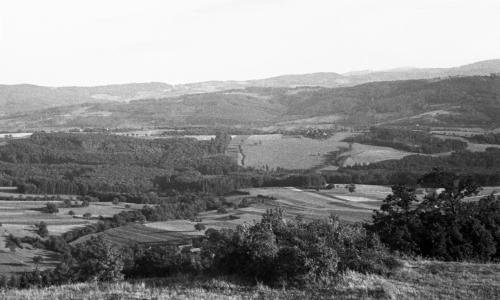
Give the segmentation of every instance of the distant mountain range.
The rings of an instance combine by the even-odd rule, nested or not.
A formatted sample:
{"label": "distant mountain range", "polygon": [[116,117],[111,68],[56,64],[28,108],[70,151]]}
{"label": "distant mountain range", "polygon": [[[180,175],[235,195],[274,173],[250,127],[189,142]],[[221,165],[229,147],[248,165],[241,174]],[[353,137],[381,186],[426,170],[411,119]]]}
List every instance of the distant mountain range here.
{"label": "distant mountain range", "polygon": [[[329,88],[353,86],[370,82],[440,78],[454,76],[488,75],[492,73],[500,73],[500,59],[483,61],[454,68],[408,68],[380,71],[361,71],[342,74],[334,73],[318,73],[294,75],[286,75],[257,80],[239,81],[213,81],[174,85],[156,82],[148,83],[136,83],[112,85],[89,87],[46,87],[26,84],[14,85],[0,85],[0,116],[38,110],[53,107],[75,105],[85,103],[102,103],[125,102],[143,99],[159,99],[193,94],[210,93],[231,90],[241,90],[251,87],[291,88],[300,87],[324,87]],[[244,106],[245,104],[237,103]]]}
{"label": "distant mountain range", "polygon": [[[249,87],[206,93],[202,93],[152,99],[136,100],[128,102],[109,102],[68,105],[30,112],[18,113],[0,118],[0,128],[27,129],[82,127],[103,127],[116,128],[199,125],[204,126],[236,126],[259,127],[272,126],[277,124],[323,122],[349,126],[394,125],[398,126],[415,125],[423,125],[437,127],[478,127],[490,129],[500,128],[500,76],[489,76],[464,76],[443,78],[374,82],[348,87]],[[281,78],[271,82],[280,82]]]}

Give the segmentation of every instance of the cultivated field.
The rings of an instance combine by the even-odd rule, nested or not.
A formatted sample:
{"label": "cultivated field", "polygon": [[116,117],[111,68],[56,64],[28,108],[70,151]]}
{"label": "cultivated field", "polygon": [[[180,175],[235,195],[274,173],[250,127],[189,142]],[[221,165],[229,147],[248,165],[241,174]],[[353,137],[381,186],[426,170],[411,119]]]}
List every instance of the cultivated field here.
{"label": "cultivated field", "polygon": [[[238,208],[227,209],[225,213],[219,213],[215,210],[199,213],[199,223],[188,220],[180,220],[146,223],[145,226],[155,229],[163,230],[188,236],[203,235],[205,230],[197,231],[194,224],[201,223],[208,229],[235,228],[239,225],[245,224],[252,224],[259,221],[267,209],[283,208],[287,218],[295,218],[299,216],[308,219],[326,218],[332,214],[338,215],[340,219],[352,222],[370,220],[373,210],[379,208],[382,199],[391,192],[390,188],[381,186],[365,185],[358,185],[355,193],[349,193],[343,184],[331,190],[304,190],[293,188],[255,188],[245,189],[251,195],[243,196],[236,196],[226,197],[231,202]],[[248,207],[238,207],[242,200],[251,196],[255,201]]]}
{"label": "cultivated field", "polygon": [[182,245],[188,243],[185,241],[189,240],[189,236],[173,231],[168,231],[151,227],[145,226],[141,224],[130,224],[125,226],[108,229],[103,232],[84,236],[71,243],[74,245],[83,242],[89,239],[93,236],[98,235],[102,236],[107,240],[115,244],[122,245],[145,244],[164,244],[167,240],[169,244]]}
{"label": "cultivated field", "polygon": [[24,229],[14,228],[5,228],[3,225],[0,229],[0,275],[4,275],[12,273],[31,271],[35,268],[33,257],[38,256],[42,256],[42,261],[38,267],[42,269],[53,266],[56,262],[57,258],[56,254],[52,252],[40,249],[33,248],[31,245],[23,244],[23,248],[16,248],[14,251],[6,247],[6,237],[11,233],[15,235],[21,233]]}
{"label": "cultivated field", "polygon": [[[36,225],[41,222],[45,222],[50,235],[59,235],[70,230],[96,222],[96,219],[85,219],[81,216],[86,213],[90,213],[95,217],[101,216],[110,217],[126,209],[125,207],[126,203],[121,203],[117,205],[107,202],[93,202],[87,207],[59,208],[59,213],[51,214],[42,211],[47,202],[51,202],[62,206],[62,201],[40,201],[18,200],[0,200],[0,275],[15,272],[19,272],[30,271],[34,269],[33,256],[42,256],[43,260],[39,267],[42,269],[54,265],[56,261],[56,254],[49,251],[34,248],[28,244],[22,244],[23,248],[16,248],[14,252],[6,247],[6,237],[11,234],[16,237],[22,237],[27,236],[38,237]],[[138,209],[143,205],[129,204],[131,209]],[[75,213],[74,217],[68,214],[71,209]]]}

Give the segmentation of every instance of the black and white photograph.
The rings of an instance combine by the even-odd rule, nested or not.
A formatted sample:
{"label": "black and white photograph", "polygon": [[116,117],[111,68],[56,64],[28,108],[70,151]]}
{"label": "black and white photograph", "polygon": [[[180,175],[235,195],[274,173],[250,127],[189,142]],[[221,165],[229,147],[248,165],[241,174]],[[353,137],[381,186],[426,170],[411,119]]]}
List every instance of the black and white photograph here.
{"label": "black and white photograph", "polygon": [[500,299],[500,0],[0,0],[0,300],[243,299],[359,299],[390,300],[433,299]]}

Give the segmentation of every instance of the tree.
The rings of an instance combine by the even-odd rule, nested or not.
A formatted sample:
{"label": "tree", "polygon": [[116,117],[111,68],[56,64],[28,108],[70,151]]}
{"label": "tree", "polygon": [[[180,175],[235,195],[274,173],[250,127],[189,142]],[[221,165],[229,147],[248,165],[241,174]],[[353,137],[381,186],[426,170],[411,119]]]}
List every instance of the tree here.
{"label": "tree", "polygon": [[10,235],[6,237],[5,243],[5,247],[8,248],[13,254],[16,250],[16,248],[22,248],[21,243],[21,241],[16,237],[11,234],[8,234]]}
{"label": "tree", "polygon": [[194,226],[197,231],[201,231],[206,229],[206,226],[205,225],[201,223],[196,223],[198,224],[194,224],[196,225]]}
{"label": "tree", "polygon": [[36,225],[37,229],[37,234],[41,236],[41,237],[45,237],[48,236],[49,232],[48,231],[47,224],[45,222],[41,221],[40,223]]}
{"label": "tree", "polygon": [[350,193],[351,193],[355,192],[356,188],[355,184],[350,184],[346,186],[348,187],[347,188]]}
{"label": "tree", "polygon": [[80,280],[89,281],[89,280],[104,281],[115,281],[122,280],[124,276],[122,272],[124,268],[124,253],[110,243],[101,236],[96,237],[94,236],[88,240],[72,248],[72,255],[76,262],[72,269]]}
{"label": "tree", "polygon": [[116,196],[115,198],[113,198],[112,203],[113,205],[117,205],[121,202],[120,201]]}
{"label": "tree", "polygon": [[46,209],[44,210],[48,213],[58,213],[59,211],[59,210],[56,204],[51,202],[47,202],[46,205]]}
{"label": "tree", "polygon": [[33,257],[33,262],[35,265],[35,269],[38,270],[39,265],[42,263],[43,259],[43,257],[38,255]]}
{"label": "tree", "polygon": [[226,208],[222,207],[221,207],[217,209],[217,213],[220,214],[226,214],[227,212]]}
{"label": "tree", "polygon": [[75,215],[75,212],[72,210],[71,209],[68,213],[68,215],[73,216]]}
{"label": "tree", "polygon": [[90,219],[92,215],[90,212],[87,212],[83,214],[83,218],[86,219]]}
{"label": "tree", "polygon": [[379,235],[381,240],[392,249],[412,254],[444,260],[469,260],[486,261],[497,260],[500,256],[500,202],[491,195],[483,198],[478,201],[464,201],[469,197],[477,194],[479,187],[470,177],[457,175],[452,173],[436,170],[423,176],[419,181],[422,186],[436,188],[435,192],[427,196],[419,203],[416,198],[414,189],[404,186],[394,186],[392,195],[387,197],[381,207],[381,211],[374,214],[372,225],[366,226]]}

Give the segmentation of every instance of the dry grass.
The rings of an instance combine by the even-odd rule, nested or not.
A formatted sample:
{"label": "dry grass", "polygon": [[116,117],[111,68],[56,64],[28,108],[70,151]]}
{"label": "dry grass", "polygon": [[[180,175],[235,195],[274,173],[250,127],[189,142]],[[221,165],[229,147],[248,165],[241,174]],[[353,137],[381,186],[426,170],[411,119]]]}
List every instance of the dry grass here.
{"label": "dry grass", "polygon": [[335,136],[325,140],[319,140],[293,136],[284,136],[278,135],[262,136],[250,136],[242,145],[245,156],[245,166],[260,168],[267,166],[270,168],[303,169],[309,169],[323,164],[327,154],[340,148],[347,145],[347,143],[341,142],[339,137]]}
{"label": "dry grass", "polygon": [[281,288],[272,288],[261,285],[248,285],[233,278],[221,278],[193,277],[182,275],[174,277],[114,283],[85,283],[51,287],[42,289],[10,290],[0,292],[0,297],[11,299],[404,299],[498,299],[500,295],[500,264],[490,264],[452,263],[428,261],[410,261],[405,263],[404,267],[388,277],[360,273],[349,271],[344,274],[327,286],[301,289]]}
{"label": "dry grass", "polygon": [[414,154],[414,153],[397,150],[389,147],[384,147],[369,145],[354,143],[351,150],[342,154],[342,156],[346,158],[342,166],[351,166],[357,164],[368,164],[380,161],[392,159],[400,159],[406,156]]}

